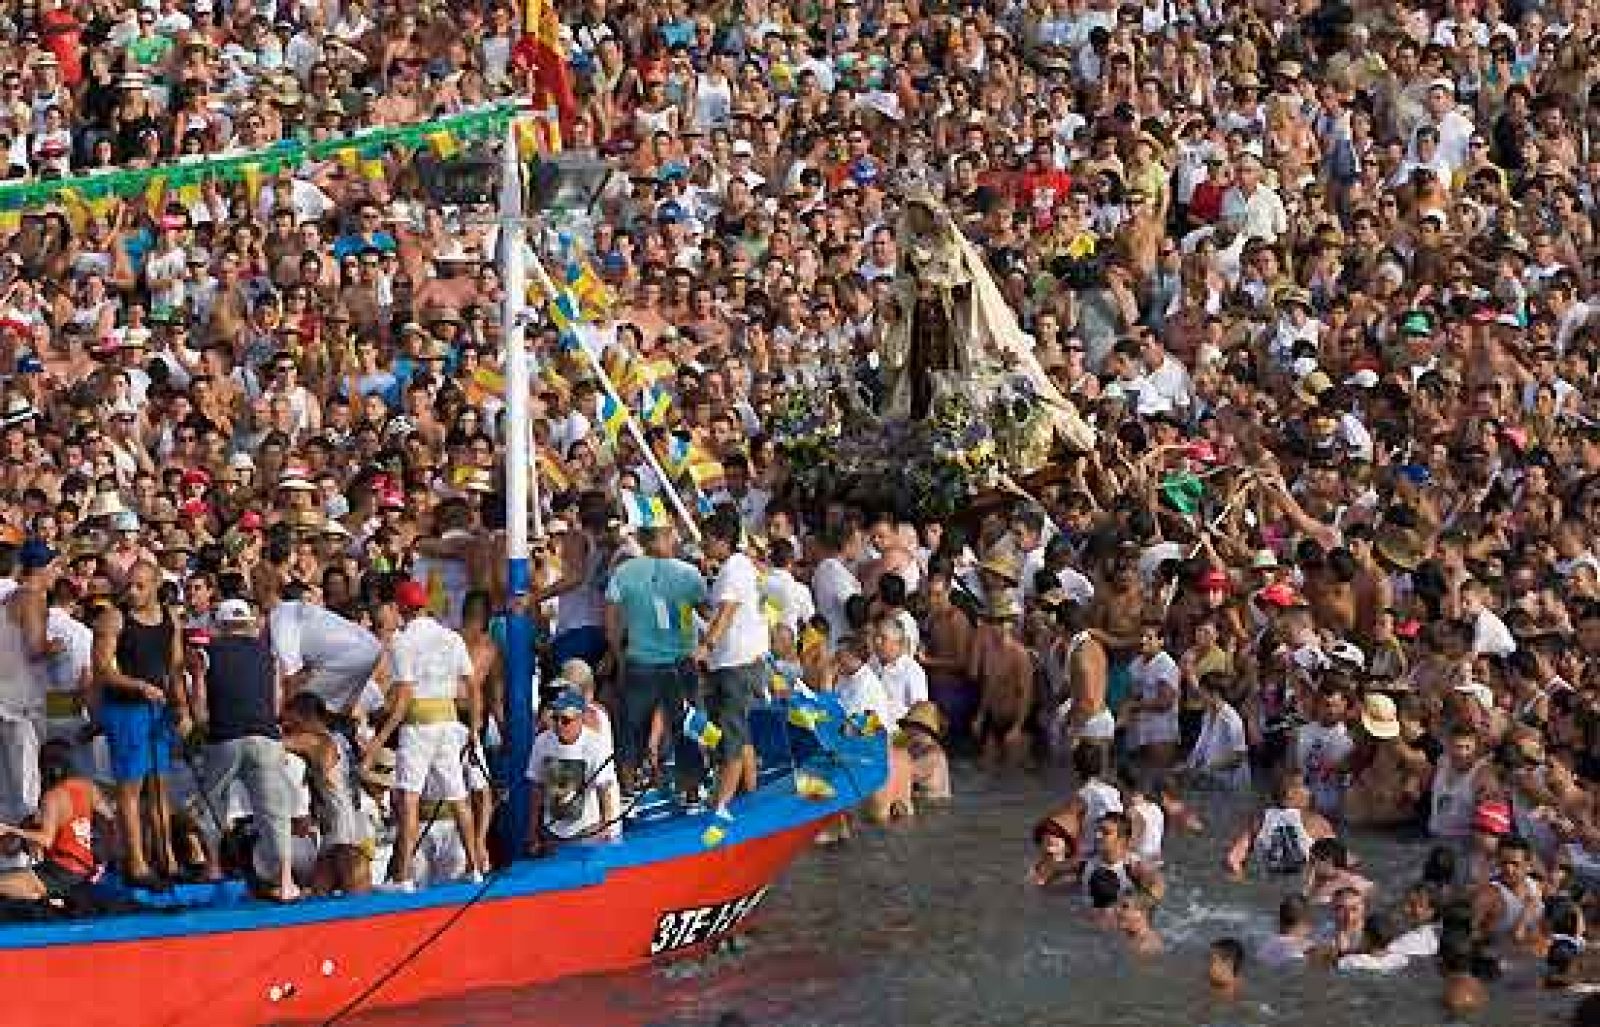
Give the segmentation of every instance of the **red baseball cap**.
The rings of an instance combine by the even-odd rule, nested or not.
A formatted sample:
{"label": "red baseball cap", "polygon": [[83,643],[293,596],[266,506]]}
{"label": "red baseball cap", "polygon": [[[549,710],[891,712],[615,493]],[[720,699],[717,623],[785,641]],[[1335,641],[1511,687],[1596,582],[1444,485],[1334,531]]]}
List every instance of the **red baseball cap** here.
{"label": "red baseball cap", "polygon": [[1227,572],[1215,567],[1204,572],[1200,578],[1199,583],[1201,590],[1227,590],[1231,584],[1231,580]]}
{"label": "red baseball cap", "polygon": [[263,529],[264,523],[262,516],[257,511],[247,510],[242,514],[237,523],[237,528],[242,531],[257,531]]}
{"label": "red baseball cap", "polygon": [[1263,589],[1258,593],[1258,597],[1262,603],[1280,608],[1287,609],[1300,605],[1299,597],[1293,587],[1281,582],[1276,582]]}
{"label": "red baseball cap", "polygon": [[384,491],[379,497],[379,508],[404,510],[406,506],[406,500],[404,494],[396,489]]}
{"label": "red baseball cap", "polygon": [[395,603],[404,610],[419,610],[428,607],[429,602],[426,588],[420,583],[414,580],[408,579],[397,584],[394,595]]}
{"label": "red baseball cap", "polygon": [[1508,803],[1498,800],[1491,800],[1478,803],[1473,818],[1472,827],[1475,831],[1497,836],[1503,836],[1511,834],[1511,811]]}
{"label": "red baseball cap", "polygon": [[195,467],[184,471],[181,481],[184,486],[199,484],[204,485],[210,485],[212,480],[210,473],[203,468]]}

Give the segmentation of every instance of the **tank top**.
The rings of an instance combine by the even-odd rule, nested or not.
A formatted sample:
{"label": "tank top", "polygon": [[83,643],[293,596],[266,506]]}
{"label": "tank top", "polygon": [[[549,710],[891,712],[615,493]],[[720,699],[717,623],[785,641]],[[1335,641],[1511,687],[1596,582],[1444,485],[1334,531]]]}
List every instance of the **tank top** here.
{"label": "tank top", "polygon": [[1135,852],[1142,861],[1159,865],[1163,860],[1162,852],[1164,836],[1164,811],[1158,804],[1145,799],[1134,805],[1133,810],[1143,823],[1144,833]]}
{"label": "tank top", "polygon": [[206,649],[207,660],[205,674],[209,715],[208,738],[214,744],[246,737],[261,737],[275,739],[281,737],[276,716],[276,686],[275,663],[270,647],[258,638],[235,635],[215,637]]}
{"label": "tank top", "polygon": [[1303,870],[1309,857],[1312,840],[1304,825],[1301,810],[1289,808],[1268,808],[1263,813],[1261,827],[1255,840],[1252,852],[1268,872],[1290,874]]}
{"label": "tank top", "polygon": [[598,627],[604,625],[604,598],[607,558],[601,547],[593,538],[586,535],[587,551],[582,583],[570,591],[558,596],[555,632],[559,633],[589,627]]}
{"label": "tank top", "polygon": [[99,869],[93,853],[93,812],[92,785],[86,779],[70,778],[58,786],[65,791],[71,805],[71,814],[68,820],[58,828],[49,845],[46,855],[50,861],[67,870],[89,879],[96,877]]}
{"label": "tank top", "polygon": [[137,620],[129,609],[122,608],[123,623],[118,637],[116,651],[117,666],[125,674],[148,684],[165,687],[169,673],[173,628],[164,607],[160,619],[155,625],[148,625]]}
{"label": "tank top", "polygon": [[1432,778],[1431,805],[1428,826],[1429,834],[1436,837],[1460,838],[1469,835],[1476,802],[1476,776],[1484,762],[1480,760],[1464,773],[1453,773],[1446,761],[1441,761]]}
{"label": "tank top", "polygon": [[17,591],[13,591],[0,605],[0,719],[24,719],[42,714],[44,702],[44,680],[29,657],[16,610]]}
{"label": "tank top", "polygon": [[700,129],[705,130],[726,125],[731,111],[732,101],[731,82],[726,78],[714,78],[710,75],[702,73],[698,77],[695,101],[695,123]]}
{"label": "tank top", "polygon": [[1541,890],[1537,881],[1530,878],[1528,882],[1532,896],[1527,900],[1520,898],[1500,879],[1496,878],[1491,883],[1499,893],[1502,899],[1503,907],[1501,917],[1494,930],[1495,936],[1509,936],[1523,916],[1528,902],[1539,904],[1542,898]]}
{"label": "tank top", "polygon": [[1099,869],[1109,869],[1117,875],[1121,886],[1119,894],[1123,896],[1131,895],[1138,889],[1131,876],[1130,867],[1142,861],[1137,855],[1130,853],[1124,860],[1114,863],[1104,862],[1096,856],[1087,859],[1083,868],[1084,896],[1088,897],[1089,882]]}

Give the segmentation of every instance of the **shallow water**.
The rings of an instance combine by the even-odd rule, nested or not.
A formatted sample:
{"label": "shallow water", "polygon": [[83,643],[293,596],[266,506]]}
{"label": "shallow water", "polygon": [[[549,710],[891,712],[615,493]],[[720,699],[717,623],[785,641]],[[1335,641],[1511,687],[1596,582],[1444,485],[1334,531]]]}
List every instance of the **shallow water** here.
{"label": "shallow water", "polygon": [[[1270,973],[1246,965],[1246,997],[1235,1005],[1216,1005],[1207,998],[1204,982],[1205,949],[1209,940],[1231,934],[1253,944],[1270,934],[1284,881],[1228,882],[1220,866],[1228,838],[1250,811],[1243,801],[1208,802],[1202,809],[1208,831],[1203,836],[1167,836],[1168,896],[1154,923],[1168,941],[1167,954],[1142,963],[1127,956],[1115,938],[1085,927],[1078,904],[1066,895],[1041,895],[1021,883],[1029,861],[1028,833],[1038,816],[1067,789],[1061,776],[994,775],[958,770],[954,804],[896,828],[864,830],[842,848],[813,850],[771,892],[742,950],[663,968],[573,980],[519,991],[488,993],[361,1018],[368,1025],[546,1024],[567,1027],[700,1027],[735,1009],[758,1027],[897,1024],[959,1027],[1045,1025],[1255,1025],[1440,1024],[1439,981],[1430,965],[1393,977],[1343,977],[1306,969]],[[1474,1024],[1564,1024],[1572,1001],[1539,993],[1525,964],[1491,987],[1495,1000]],[[1420,870],[1424,847],[1378,836],[1358,836],[1352,846],[1390,898]]]}

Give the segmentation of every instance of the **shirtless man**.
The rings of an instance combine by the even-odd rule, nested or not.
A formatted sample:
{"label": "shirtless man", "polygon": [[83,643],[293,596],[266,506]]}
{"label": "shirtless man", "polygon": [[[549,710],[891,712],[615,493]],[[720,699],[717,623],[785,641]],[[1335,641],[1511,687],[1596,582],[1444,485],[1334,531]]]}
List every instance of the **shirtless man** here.
{"label": "shirtless man", "polygon": [[1020,609],[1014,598],[1006,592],[991,598],[982,614],[983,622],[972,648],[969,674],[980,690],[980,704],[975,732],[984,762],[992,766],[1000,763],[1019,767],[1026,761],[1029,740],[1025,729],[1033,701],[1035,668],[1032,657],[1018,636]]}
{"label": "shirtless man", "polygon": [[498,747],[500,723],[503,719],[503,673],[499,649],[489,632],[490,604],[488,594],[482,591],[470,591],[464,597],[461,608],[462,625],[460,631],[472,661],[471,685],[480,697],[484,721],[483,737],[472,739],[466,772],[470,801],[477,831],[479,865],[488,865],[488,845],[493,809],[494,795],[486,754],[487,749]]}
{"label": "shirtless man", "polygon": [[1388,576],[1378,562],[1373,547],[1373,533],[1366,525],[1355,525],[1346,534],[1346,542],[1355,567],[1355,572],[1350,584],[1353,593],[1355,638],[1364,643],[1374,638],[1379,614],[1392,604],[1393,590]]}
{"label": "shirtless man", "polygon": [[1131,689],[1131,664],[1141,637],[1141,628],[1144,618],[1144,595],[1136,563],[1131,558],[1118,561],[1112,566],[1104,583],[1096,588],[1094,599],[1089,608],[1088,627],[1094,629],[1106,652],[1107,668],[1104,704],[1115,711],[1128,697]]}
{"label": "shirtless man", "polygon": [[917,656],[928,675],[930,696],[945,716],[951,741],[964,740],[969,736],[978,705],[977,688],[966,674],[975,631],[967,614],[950,600],[950,575],[948,570],[941,569],[930,573],[928,581],[927,610],[921,647]]}
{"label": "shirtless man", "polygon": [[1070,636],[1066,658],[1069,699],[1058,712],[1056,722],[1061,742],[1068,746],[1087,746],[1100,749],[1108,759],[1115,734],[1115,720],[1106,702],[1109,668],[1107,649],[1098,636],[1086,628],[1087,610],[1076,604],[1068,604],[1062,616],[1063,627]]}

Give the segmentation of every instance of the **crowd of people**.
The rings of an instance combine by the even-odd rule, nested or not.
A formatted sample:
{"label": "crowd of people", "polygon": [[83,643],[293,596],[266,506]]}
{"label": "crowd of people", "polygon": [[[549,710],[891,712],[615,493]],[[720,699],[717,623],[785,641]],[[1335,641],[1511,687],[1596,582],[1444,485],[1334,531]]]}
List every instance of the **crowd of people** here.
{"label": "crowd of people", "polygon": [[[810,5],[582,0],[557,5],[562,148],[617,169],[579,233],[595,311],[616,327],[602,360],[633,424],[553,320],[531,330],[541,522],[532,595],[508,596],[502,579],[505,436],[497,230],[478,203],[453,201],[425,160],[372,155],[0,213],[0,573],[9,584],[0,621],[0,818],[17,851],[2,883],[19,901],[69,891],[108,863],[138,886],[253,869],[267,895],[397,886],[488,871],[505,690],[497,610],[519,603],[540,621],[544,724],[530,765],[537,847],[617,837],[630,798],[653,786],[724,821],[756,778],[746,716],[757,697],[801,683],[892,729],[895,769],[867,812],[886,819],[950,791],[946,751],[997,766],[1070,764],[1080,784],[1038,828],[1040,884],[1070,880],[1141,951],[1159,949],[1164,824],[1197,831],[1193,794],[1239,793],[1231,871],[1302,874],[1270,953],[1213,948],[1215,976],[1305,955],[1353,972],[1437,966],[1461,1009],[1480,1000],[1490,968],[1526,955],[1546,960],[1552,987],[1588,984],[1583,941],[1600,864],[1600,664],[1600,411],[1596,411],[1600,194],[1595,12],[1568,0],[1369,3],[829,0]],[[0,125],[8,180],[35,182],[197,162],[471,111],[502,97],[550,98],[549,51],[505,3],[14,0],[0,8]],[[909,195],[936,206],[969,241],[1028,340],[1040,373],[1095,431],[1057,447],[1039,473],[952,516],[870,508],[798,485],[779,413],[839,391],[884,409],[885,336],[918,253],[894,228]],[[1367,832],[1426,836],[1434,847],[1422,881],[1368,881],[1357,855]],[[706,520],[697,535],[676,522],[670,491]],[[256,844],[242,848],[233,824],[248,811]]]}

